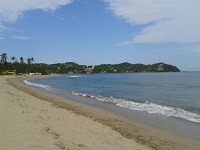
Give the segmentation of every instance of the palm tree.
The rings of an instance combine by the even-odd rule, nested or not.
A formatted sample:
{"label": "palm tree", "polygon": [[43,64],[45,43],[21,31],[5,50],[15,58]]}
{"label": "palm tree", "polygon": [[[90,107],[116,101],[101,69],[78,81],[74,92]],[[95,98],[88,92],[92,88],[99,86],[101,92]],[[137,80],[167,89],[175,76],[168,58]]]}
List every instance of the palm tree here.
{"label": "palm tree", "polygon": [[13,64],[13,69],[15,69],[16,60],[17,60],[15,56],[13,56],[12,58],[11,56],[11,61],[12,59],[13,63],[12,66]]}
{"label": "palm tree", "polygon": [[21,57],[19,59],[20,61],[19,62],[20,66],[19,64],[18,69],[19,73],[25,73],[27,68],[25,67],[24,63],[24,59],[25,58]]}
{"label": "palm tree", "polygon": [[1,62],[2,64],[6,64],[7,62],[7,54],[6,53],[2,53],[0,56],[1,56]]}
{"label": "palm tree", "polygon": [[11,57],[12,62],[13,60],[13,65],[16,60],[17,60],[15,56],[13,56],[14,57]]}
{"label": "palm tree", "polygon": [[31,59],[31,63],[35,61],[36,60],[32,57],[29,59]]}
{"label": "palm tree", "polygon": [[32,57],[31,58],[27,58],[27,65],[28,63],[27,71],[30,72],[31,72],[31,63],[34,62],[35,59]]}
{"label": "palm tree", "polygon": [[6,70],[7,58],[7,54],[6,53],[2,53],[0,56],[1,56],[0,63],[2,64],[1,69],[0,67],[1,72],[5,70]]}
{"label": "palm tree", "polygon": [[29,72],[29,70],[31,62],[31,58],[27,58],[27,64],[28,64],[27,68],[27,72]]}
{"label": "palm tree", "polygon": [[22,64],[23,66],[24,62],[24,58],[22,57],[20,57],[20,64]]}

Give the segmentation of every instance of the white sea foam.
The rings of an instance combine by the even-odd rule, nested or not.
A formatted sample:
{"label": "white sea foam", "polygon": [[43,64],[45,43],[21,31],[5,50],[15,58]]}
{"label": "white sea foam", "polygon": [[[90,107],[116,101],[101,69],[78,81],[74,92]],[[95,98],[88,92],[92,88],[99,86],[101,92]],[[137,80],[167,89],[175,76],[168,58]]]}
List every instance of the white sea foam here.
{"label": "white sea foam", "polygon": [[194,113],[184,110],[180,108],[177,108],[168,106],[164,106],[148,102],[142,103],[135,102],[131,101],[124,100],[122,99],[118,99],[111,97],[96,96],[87,94],[73,92],[72,94],[81,96],[86,97],[92,98],[97,100],[100,101],[111,103],[117,105],[117,106],[129,109],[135,110],[142,111],[152,114],[158,114],[162,115],[166,117],[174,117],[182,119],[189,121],[196,122],[200,122],[200,115],[196,113]]}
{"label": "white sea foam", "polygon": [[194,113],[184,110],[180,108],[176,108],[168,106],[164,106],[152,103],[147,102],[145,103],[139,103],[130,101],[126,101],[124,100],[119,103],[115,105],[122,107],[135,110],[149,112],[147,113],[154,114],[160,114],[167,117],[174,117],[179,118],[190,121],[195,122],[200,122],[200,115],[196,113]]}
{"label": "white sea foam", "polygon": [[43,88],[47,90],[52,90],[54,89],[50,86],[41,84],[32,83],[27,80],[24,80],[23,82],[28,85],[35,86],[35,87],[39,87]]}

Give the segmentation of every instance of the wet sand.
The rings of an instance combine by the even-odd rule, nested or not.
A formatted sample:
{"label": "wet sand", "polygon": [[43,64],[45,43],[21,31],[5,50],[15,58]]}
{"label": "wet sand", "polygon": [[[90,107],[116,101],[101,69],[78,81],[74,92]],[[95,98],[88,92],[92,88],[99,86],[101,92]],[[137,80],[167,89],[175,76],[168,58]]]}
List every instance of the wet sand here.
{"label": "wet sand", "polygon": [[1,101],[0,110],[0,131],[1,135],[0,144],[0,149],[77,149],[143,149],[160,149],[164,150],[177,149],[190,149],[198,150],[200,146],[200,140],[185,137],[149,126],[133,120],[96,108],[67,99],[53,94],[47,93],[26,85],[21,82],[22,78],[4,77],[0,77],[0,82],[1,86],[0,91],[0,103]]}

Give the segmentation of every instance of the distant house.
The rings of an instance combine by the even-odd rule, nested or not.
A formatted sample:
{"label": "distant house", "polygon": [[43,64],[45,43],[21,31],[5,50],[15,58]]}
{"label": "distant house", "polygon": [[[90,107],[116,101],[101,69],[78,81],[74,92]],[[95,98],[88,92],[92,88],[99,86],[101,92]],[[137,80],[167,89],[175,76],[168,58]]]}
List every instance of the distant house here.
{"label": "distant house", "polygon": [[30,73],[27,75],[42,75],[42,74],[37,72],[35,73]]}
{"label": "distant house", "polygon": [[8,75],[16,75],[16,70],[9,70],[8,73]]}
{"label": "distant house", "polygon": [[93,71],[94,67],[90,68],[89,67],[85,68],[85,70],[87,74],[91,74]]}
{"label": "distant house", "polygon": [[164,69],[163,68],[163,64],[161,64],[157,67],[157,71],[163,71]]}
{"label": "distant house", "polygon": [[35,73],[18,73],[17,76],[27,76],[38,75],[42,75],[42,73],[37,73],[39,72]]}
{"label": "distant house", "polygon": [[7,71],[0,72],[1,75],[16,75],[16,70],[5,70]]}

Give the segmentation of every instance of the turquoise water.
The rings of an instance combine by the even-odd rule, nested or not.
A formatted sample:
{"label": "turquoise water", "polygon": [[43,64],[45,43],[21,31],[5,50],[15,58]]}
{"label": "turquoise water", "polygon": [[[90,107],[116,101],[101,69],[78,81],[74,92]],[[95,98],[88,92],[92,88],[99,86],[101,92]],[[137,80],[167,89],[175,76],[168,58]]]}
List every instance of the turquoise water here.
{"label": "turquoise water", "polygon": [[102,74],[66,75],[42,79],[38,79],[29,81],[26,80],[25,83],[43,88],[47,90],[58,90],[64,92],[69,92],[74,95],[90,98],[94,100],[112,103],[118,106],[126,109],[142,111],[147,112],[151,114],[158,114],[165,117],[173,117],[182,119],[194,122],[200,122],[200,72],[181,72],[179,73],[144,73],[122,74]]}

